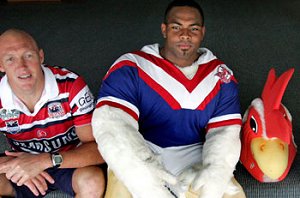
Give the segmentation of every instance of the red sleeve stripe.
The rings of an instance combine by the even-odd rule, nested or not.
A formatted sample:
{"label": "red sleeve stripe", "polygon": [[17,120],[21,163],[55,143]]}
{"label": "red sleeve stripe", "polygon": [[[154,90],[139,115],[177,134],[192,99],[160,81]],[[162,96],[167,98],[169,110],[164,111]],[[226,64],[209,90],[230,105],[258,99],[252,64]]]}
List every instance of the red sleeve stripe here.
{"label": "red sleeve stripe", "polygon": [[124,60],[119,62],[118,62],[112,66],[104,77],[103,80],[104,80],[112,73],[116,70],[125,66],[137,67],[136,63],[133,62],[128,60]]}
{"label": "red sleeve stripe", "polygon": [[212,128],[222,127],[232,125],[242,125],[242,120],[240,119],[230,119],[232,120],[228,120],[217,122],[211,123],[207,125],[206,130],[207,131]]}
{"label": "red sleeve stripe", "polygon": [[102,106],[107,105],[113,107],[118,108],[124,111],[134,118],[137,122],[138,120],[138,115],[131,109],[119,103],[118,103],[111,101],[107,101],[103,100],[103,101],[98,102],[96,106],[96,108],[98,108]]}

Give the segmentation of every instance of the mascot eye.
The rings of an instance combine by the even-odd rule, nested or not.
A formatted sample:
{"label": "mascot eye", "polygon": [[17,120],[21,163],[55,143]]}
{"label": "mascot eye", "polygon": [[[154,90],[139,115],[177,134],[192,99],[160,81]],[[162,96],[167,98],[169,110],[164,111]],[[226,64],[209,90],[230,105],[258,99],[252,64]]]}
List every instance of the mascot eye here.
{"label": "mascot eye", "polygon": [[253,132],[257,133],[257,129],[258,131],[257,127],[257,123],[254,117],[252,116],[251,115],[250,122],[250,128],[251,128]]}

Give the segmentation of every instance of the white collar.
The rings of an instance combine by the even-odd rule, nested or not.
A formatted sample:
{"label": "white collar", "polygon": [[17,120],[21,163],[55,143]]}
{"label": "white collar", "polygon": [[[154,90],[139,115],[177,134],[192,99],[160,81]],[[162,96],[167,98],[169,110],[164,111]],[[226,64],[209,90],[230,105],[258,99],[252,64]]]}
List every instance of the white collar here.
{"label": "white collar", "polygon": [[[211,61],[212,60],[216,59],[216,57],[209,49],[205,48],[199,48],[198,51],[201,54],[196,62],[198,65],[207,63]],[[141,51],[142,51],[160,58],[164,58],[159,55],[159,46],[161,46],[157,43],[155,44],[147,45],[142,48]]]}
{"label": "white collar", "polygon": [[58,96],[59,92],[58,87],[55,76],[54,75],[50,69],[42,65],[42,69],[44,73],[45,79],[45,86],[41,97],[37,103],[34,108],[34,112],[32,113],[31,113],[21,100],[17,98],[17,97],[13,92],[8,82],[7,76],[6,75],[1,79],[0,84],[0,91],[1,89],[0,97],[2,104],[3,108],[6,109],[15,109],[20,111],[28,115],[36,115],[37,113],[40,109],[48,100],[57,96]]}

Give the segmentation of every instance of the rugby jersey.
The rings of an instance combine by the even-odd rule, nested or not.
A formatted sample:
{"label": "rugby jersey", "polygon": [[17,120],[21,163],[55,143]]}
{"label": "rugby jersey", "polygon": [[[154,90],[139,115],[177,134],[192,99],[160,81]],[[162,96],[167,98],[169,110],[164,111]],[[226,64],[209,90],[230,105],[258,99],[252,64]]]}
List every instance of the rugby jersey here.
{"label": "rugby jersey", "polygon": [[64,68],[42,65],[42,69],[45,77],[45,87],[41,97],[34,108],[34,112],[30,112],[26,106],[15,96],[10,87],[6,75],[1,79],[0,86],[0,132],[4,133],[13,150],[34,153],[65,151],[76,147],[80,142],[75,132],[75,126],[80,126],[90,124],[92,112],[94,108],[94,99],[88,87],[82,78],[76,74]]}
{"label": "rugby jersey", "polygon": [[162,58],[159,54],[159,44],[144,46],[140,51],[125,54],[115,61],[107,73],[103,80],[99,94],[96,107],[98,108],[104,105],[108,105],[122,109],[138,121],[139,126],[139,130],[146,140],[162,148],[171,147],[177,147],[196,144],[204,144],[206,131],[211,128],[231,125],[234,124],[241,124],[240,106],[239,104],[237,82],[233,75],[232,71],[221,61],[214,56],[208,49],[204,48],[199,49],[200,56],[196,62],[199,66],[198,70],[193,78],[189,79],[172,63]]}

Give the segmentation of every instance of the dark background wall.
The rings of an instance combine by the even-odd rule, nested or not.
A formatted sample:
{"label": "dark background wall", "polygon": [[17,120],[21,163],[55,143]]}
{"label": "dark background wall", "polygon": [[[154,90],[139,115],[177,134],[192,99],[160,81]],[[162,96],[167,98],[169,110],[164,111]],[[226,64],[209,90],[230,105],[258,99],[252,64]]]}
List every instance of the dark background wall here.
{"label": "dark background wall", "polygon": [[[110,65],[122,54],[129,51],[140,49],[143,45],[157,42],[162,43],[160,27],[164,10],[169,1],[163,0],[64,0],[60,3],[38,3],[12,4],[2,3],[6,0],[0,0],[0,32],[12,27],[23,29],[34,35],[46,54],[46,63],[65,66],[81,74],[89,85],[93,93],[97,94],[102,79]],[[300,91],[300,79],[299,75],[300,65],[300,0],[199,0],[205,12],[207,33],[203,45],[210,49],[234,71],[236,77],[239,81],[242,110],[244,112],[253,99],[260,96],[270,68],[274,67],[279,75],[292,66],[296,69],[284,95],[283,102],[289,109],[293,117],[293,126],[296,144],[300,145]],[[300,197],[299,188],[300,168],[299,151],[288,177],[283,182],[266,184],[262,184],[253,179],[241,166],[237,166],[236,177],[243,187],[248,198],[260,197],[259,198],[281,197],[293,198]],[[1,141],[0,147],[3,147],[3,141]]]}
{"label": "dark background wall", "polygon": [[[13,27],[23,29],[34,35],[46,54],[46,63],[65,66],[83,75],[92,91],[96,96],[102,79],[109,67],[117,57],[126,52],[133,50],[140,49],[143,45],[158,42],[162,43],[160,27],[164,10],[169,0],[153,0],[149,1],[133,0],[78,0],[76,1],[64,1],[60,3],[41,3],[9,4],[3,3],[0,7],[0,32]],[[232,0],[199,0],[205,12],[207,33],[203,45],[211,50],[233,70],[240,84],[240,94],[243,113],[253,98],[259,97],[266,79],[269,68],[274,67],[279,75],[292,66],[296,69],[294,75],[289,84],[282,102],[287,106],[294,118],[294,133],[296,137],[296,142],[300,142],[300,127],[299,122],[300,108],[299,79],[300,59],[300,0],[242,0],[238,1]]]}

